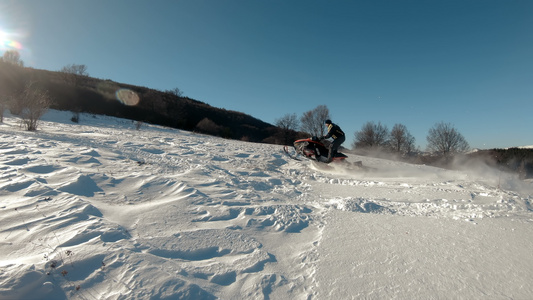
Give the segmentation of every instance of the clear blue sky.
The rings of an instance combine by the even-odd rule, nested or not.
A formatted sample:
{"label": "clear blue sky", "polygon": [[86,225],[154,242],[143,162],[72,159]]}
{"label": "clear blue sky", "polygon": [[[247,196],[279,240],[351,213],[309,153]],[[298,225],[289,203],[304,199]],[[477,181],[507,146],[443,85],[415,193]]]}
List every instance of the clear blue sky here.
{"label": "clear blue sky", "polygon": [[380,122],[390,129],[397,123],[405,124],[420,147],[425,149],[428,130],[439,122],[451,123],[461,132],[472,148],[486,148],[533,145],[533,0],[397,0],[393,1],[235,0],[140,1],[134,0],[0,0],[0,34],[2,51],[15,47],[19,49],[25,65],[39,69],[58,70],[69,64],[86,64],[90,76],[162,90],[178,88],[188,97],[205,102],[213,106],[243,112],[270,123],[288,113],[301,114],[320,105],[328,106],[333,120],[345,130],[348,136],[345,146],[351,146],[354,133],[369,121]]}

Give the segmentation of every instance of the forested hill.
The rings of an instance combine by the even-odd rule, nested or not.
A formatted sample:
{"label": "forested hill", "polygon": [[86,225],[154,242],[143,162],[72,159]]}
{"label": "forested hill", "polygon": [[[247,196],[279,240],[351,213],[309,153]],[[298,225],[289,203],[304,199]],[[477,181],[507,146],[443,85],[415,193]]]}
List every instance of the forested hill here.
{"label": "forested hill", "polygon": [[60,72],[34,69],[22,67],[0,61],[0,100],[7,107],[16,109],[16,105],[11,105],[8,101],[16,100],[16,95],[20,94],[27,82],[33,82],[43,89],[48,91],[52,101],[51,108],[56,109],[107,115],[187,130],[191,130],[227,138],[256,142],[279,143],[283,141],[280,129],[271,124],[262,121],[246,114],[214,107],[202,102],[167,91],[160,91],[144,87],[130,85],[106,80]]}

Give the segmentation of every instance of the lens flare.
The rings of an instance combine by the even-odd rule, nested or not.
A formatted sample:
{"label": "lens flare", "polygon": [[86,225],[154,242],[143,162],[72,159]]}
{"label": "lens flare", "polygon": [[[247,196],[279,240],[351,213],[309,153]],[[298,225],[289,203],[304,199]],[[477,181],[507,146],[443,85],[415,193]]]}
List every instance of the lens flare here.
{"label": "lens flare", "polygon": [[14,35],[4,31],[0,31],[0,47],[4,50],[22,50],[23,48],[22,44],[20,42],[13,39],[10,37]]}
{"label": "lens flare", "polygon": [[138,104],[140,100],[139,96],[133,91],[129,89],[124,89],[124,88],[116,91],[115,95],[117,100],[119,100],[122,104],[130,106],[133,106]]}
{"label": "lens flare", "polygon": [[2,43],[5,48],[15,49],[18,50],[22,50],[22,48],[23,48],[21,43],[16,41],[10,40],[4,40],[3,43]]}

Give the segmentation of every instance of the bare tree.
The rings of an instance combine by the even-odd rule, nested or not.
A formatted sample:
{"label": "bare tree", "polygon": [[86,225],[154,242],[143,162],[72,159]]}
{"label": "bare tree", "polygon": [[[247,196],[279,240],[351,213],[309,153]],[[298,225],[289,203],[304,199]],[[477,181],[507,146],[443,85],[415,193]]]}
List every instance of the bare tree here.
{"label": "bare tree", "polygon": [[74,64],[70,64],[68,65],[63,67],[60,71],[64,73],[73,74],[81,76],[89,76],[88,72],[87,71],[87,66],[82,64],[80,65]]}
{"label": "bare tree", "polygon": [[[87,66],[83,64],[77,65],[79,64],[70,64],[64,67],[59,71],[65,81],[69,84],[73,85],[74,87],[78,87],[84,78],[89,76],[87,70]],[[80,119],[80,114],[82,109],[79,104],[74,107],[72,111],[73,115],[71,119],[74,123],[79,123]]]}
{"label": "bare tree", "polygon": [[396,152],[403,153],[410,153],[414,148],[415,139],[410,133],[407,129],[405,125],[401,124],[395,124],[392,129],[389,136],[389,141],[391,149]]}
{"label": "bare tree", "polygon": [[69,83],[77,87],[81,82],[83,78],[89,76],[88,72],[87,71],[87,66],[82,64],[81,65],[73,64],[69,64],[61,69],[60,71],[63,75],[64,80]]}
{"label": "bare tree", "polygon": [[294,131],[298,130],[298,120],[297,116],[294,112],[293,114],[287,114],[280,118],[275,121],[276,126],[277,126],[285,130],[294,130]]}
{"label": "bare tree", "polygon": [[2,61],[15,65],[22,67],[24,66],[24,64],[22,60],[20,58],[20,54],[18,51],[14,50],[8,50],[6,51],[5,51],[2,57]]}
{"label": "bare tree", "polygon": [[325,128],[324,124],[325,120],[330,119],[329,109],[324,105],[319,105],[314,109],[303,114],[300,120],[301,124],[300,129],[305,132],[312,135],[317,137],[325,135]]}
{"label": "bare tree", "polygon": [[373,122],[368,122],[362,126],[361,131],[357,131],[354,135],[354,139],[353,148],[381,148],[387,146],[387,138],[389,134],[387,127],[379,122],[376,124]]}
{"label": "bare tree", "polygon": [[452,153],[458,153],[467,151],[469,149],[469,145],[465,139],[452,125],[448,123],[441,122],[434,125],[429,131],[427,137],[427,141],[428,143],[427,147],[428,151],[440,153],[446,156]]}
{"label": "bare tree", "polygon": [[168,90],[165,92],[173,95],[174,95],[178,97],[183,97],[184,94],[183,91],[176,87],[176,88],[169,90]]}
{"label": "bare tree", "polygon": [[295,136],[295,130],[296,132],[299,126],[297,116],[294,112],[293,114],[287,114],[280,118],[275,121],[276,126],[277,126],[282,129],[283,139],[285,144],[287,145],[291,143]]}
{"label": "bare tree", "polygon": [[35,82],[29,82],[26,86],[19,99],[22,107],[21,115],[22,123],[28,131],[32,131],[37,129],[38,121],[45,112],[46,112],[50,105],[51,101],[47,91],[43,90],[36,86]]}

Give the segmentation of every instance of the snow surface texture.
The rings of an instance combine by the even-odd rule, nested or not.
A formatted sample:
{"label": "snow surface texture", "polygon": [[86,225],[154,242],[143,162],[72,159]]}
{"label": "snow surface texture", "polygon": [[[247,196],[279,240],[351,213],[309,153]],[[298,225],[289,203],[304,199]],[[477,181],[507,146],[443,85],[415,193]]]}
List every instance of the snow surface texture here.
{"label": "snow surface texture", "polygon": [[310,160],[296,161],[287,157],[280,146],[233,141],[150,125],[137,130],[131,121],[100,116],[82,115],[80,124],[72,124],[69,113],[49,111],[37,132],[26,132],[19,128],[17,118],[8,115],[0,128],[0,299],[443,299],[531,299],[533,295],[533,232],[532,182],[519,181],[514,176],[471,164],[464,172],[350,155],[348,162],[362,161],[371,171],[337,165],[315,165]]}

